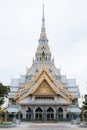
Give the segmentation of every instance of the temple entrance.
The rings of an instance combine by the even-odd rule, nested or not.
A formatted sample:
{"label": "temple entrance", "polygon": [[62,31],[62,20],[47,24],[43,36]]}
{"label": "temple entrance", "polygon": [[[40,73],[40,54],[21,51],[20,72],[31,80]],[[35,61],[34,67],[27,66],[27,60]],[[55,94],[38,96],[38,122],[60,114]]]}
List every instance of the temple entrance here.
{"label": "temple entrance", "polygon": [[30,107],[27,107],[26,112],[26,118],[27,120],[31,120],[31,111],[32,111]]}
{"label": "temple entrance", "polygon": [[54,120],[54,111],[50,106],[47,110],[47,120],[49,121]]}
{"label": "temple entrance", "polygon": [[63,109],[60,107],[58,110],[58,118],[59,120],[63,120]]}
{"label": "temple entrance", "polygon": [[35,111],[35,120],[40,121],[41,121],[43,117],[42,114],[43,111],[42,110],[39,106]]}

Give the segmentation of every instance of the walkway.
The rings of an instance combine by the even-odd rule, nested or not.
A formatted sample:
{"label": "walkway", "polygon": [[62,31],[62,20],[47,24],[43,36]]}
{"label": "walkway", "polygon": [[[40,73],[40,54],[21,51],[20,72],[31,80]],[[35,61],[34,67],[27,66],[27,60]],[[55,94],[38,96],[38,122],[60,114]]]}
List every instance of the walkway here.
{"label": "walkway", "polygon": [[19,125],[16,126],[18,127],[12,128],[0,128],[3,130],[8,130],[6,129],[13,130],[73,130],[74,127],[74,130],[86,130],[86,128],[82,128],[77,125],[71,125],[71,123],[33,123],[23,122]]}

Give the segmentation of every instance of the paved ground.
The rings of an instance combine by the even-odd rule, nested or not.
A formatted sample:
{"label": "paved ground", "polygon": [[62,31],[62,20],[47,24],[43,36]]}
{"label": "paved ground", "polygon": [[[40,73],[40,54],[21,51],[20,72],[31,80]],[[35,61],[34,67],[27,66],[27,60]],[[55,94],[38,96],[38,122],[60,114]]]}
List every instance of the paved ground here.
{"label": "paved ground", "polygon": [[24,123],[19,124],[21,125],[17,125],[17,127],[13,128],[0,128],[0,130],[2,129],[3,130],[8,130],[6,129],[13,130],[74,130],[72,129],[77,130],[86,130],[87,128],[82,128],[77,125],[72,125],[69,123],[30,123],[26,122]]}

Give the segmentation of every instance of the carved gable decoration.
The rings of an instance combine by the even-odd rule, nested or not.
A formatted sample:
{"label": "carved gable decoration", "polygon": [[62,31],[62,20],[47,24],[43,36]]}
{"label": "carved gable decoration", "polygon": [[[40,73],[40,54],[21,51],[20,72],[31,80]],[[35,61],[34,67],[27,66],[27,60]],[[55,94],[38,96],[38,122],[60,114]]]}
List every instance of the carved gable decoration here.
{"label": "carved gable decoration", "polygon": [[15,99],[18,99],[19,97],[19,100],[24,99],[30,95],[41,95],[39,96],[43,95],[41,96],[47,95],[45,96],[49,95],[47,96],[51,95],[49,96],[54,95],[58,95],[58,94],[67,101],[70,102],[71,102],[71,101],[73,97],[71,93],[63,87],[63,85],[59,82],[57,82],[47,68],[43,65],[41,69],[37,74],[32,80],[30,83],[25,84],[24,90],[23,88],[16,96]]}
{"label": "carved gable decoration", "polygon": [[43,81],[41,84],[34,93],[34,95],[55,95],[55,93],[50,86],[46,81]]}

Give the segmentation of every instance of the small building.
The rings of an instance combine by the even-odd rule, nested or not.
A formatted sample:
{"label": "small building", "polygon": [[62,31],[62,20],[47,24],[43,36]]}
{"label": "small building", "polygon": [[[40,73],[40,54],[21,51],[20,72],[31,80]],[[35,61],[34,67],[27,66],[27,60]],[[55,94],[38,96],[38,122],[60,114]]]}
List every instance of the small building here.
{"label": "small building", "polygon": [[12,105],[19,105],[21,109],[21,111],[20,109],[22,119],[27,120],[32,120],[30,121],[38,120],[47,121],[54,120],[52,121],[66,120],[70,120],[72,116],[72,114],[80,113],[81,112],[78,105],[78,99],[80,96],[79,90],[79,86],[76,83],[76,79],[67,79],[66,75],[62,75],[59,68],[56,68],[54,61],[54,59],[52,59],[52,56],[48,42],[47,34],[46,33],[45,23],[44,10],[44,6],[43,8],[42,24],[41,31],[39,41],[39,46],[38,44],[37,50],[35,54],[35,58],[33,60],[32,66],[26,70],[26,74],[25,75],[21,75],[19,79],[13,79],[11,80],[9,98],[9,104],[10,108]]}

